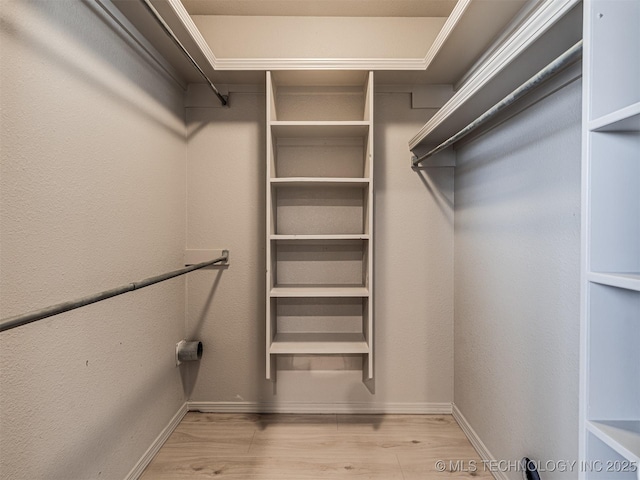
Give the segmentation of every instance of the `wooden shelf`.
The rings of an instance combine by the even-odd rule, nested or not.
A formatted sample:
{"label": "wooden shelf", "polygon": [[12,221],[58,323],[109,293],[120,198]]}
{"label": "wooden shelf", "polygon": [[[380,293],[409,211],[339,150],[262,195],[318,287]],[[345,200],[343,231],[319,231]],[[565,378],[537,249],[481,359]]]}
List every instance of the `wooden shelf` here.
{"label": "wooden shelf", "polygon": [[587,421],[587,429],[614,450],[631,462],[635,462],[637,466],[640,462],[640,421],[635,420],[631,421]]}
{"label": "wooden shelf", "polygon": [[[275,355],[362,354],[365,378],[373,378],[372,248],[373,240],[373,72],[359,73],[357,86],[325,86],[317,84],[324,76],[323,72],[303,73],[312,84],[278,83],[283,79],[280,73],[267,72],[266,85],[267,115],[267,245],[266,377],[270,380],[277,366]],[[340,101],[327,101],[325,97],[340,93]]]}
{"label": "wooden shelf", "polygon": [[589,130],[599,132],[633,131],[637,132],[640,131],[640,102],[628,106],[589,122]]}
{"label": "wooden shelf", "polygon": [[273,234],[269,236],[271,240],[282,241],[315,241],[348,240],[346,241],[355,240],[369,240],[370,236],[367,234],[328,234],[324,235],[296,234]]}
{"label": "wooden shelf", "polygon": [[368,133],[370,125],[370,121],[272,121],[270,124],[273,135],[277,137],[296,138],[302,137],[307,138],[342,137],[366,137]]}
{"label": "wooden shelf", "polygon": [[640,291],[640,273],[625,273],[603,272],[590,272],[587,277],[588,281],[595,283],[631,290],[636,291]]}
{"label": "wooden shelf", "polygon": [[272,288],[270,292],[270,297],[347,297],[360,297],[364,298],[369,296],[369,292],[367,288],[362,286],[336,285],[283,285]]}
{"label": "wooden shelf", "polygon": [[369,347],[364,337],[361,333],[277,333],[269,349],[271,354],[365,354],[369,352]]}
{"label": "wooden shelf", "polygon": [[273,187],[322,187],[326,186],[337,187],[345,187],[366,188],[370,183],[370,179],[366,178],[345,178],[323,177],[286,177],[282,178],[271,178],[270,182]]}

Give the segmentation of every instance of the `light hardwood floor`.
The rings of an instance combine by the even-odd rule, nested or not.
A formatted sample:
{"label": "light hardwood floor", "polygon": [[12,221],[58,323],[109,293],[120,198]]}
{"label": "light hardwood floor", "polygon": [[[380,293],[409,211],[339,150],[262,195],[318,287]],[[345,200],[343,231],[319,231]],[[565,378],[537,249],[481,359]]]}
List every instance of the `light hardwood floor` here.
{"label": "light hardwood floor", "polygon": [[[293,415],[271,414],[212,414],[189,412],[164,445],[142,475],[141,480],[242,479],[263,480],[348,479],[395,480],[468,479],[487,479],[494,478],[483,467],[479,457],[451,415]],[[445,472],[439,472],[435,463],[440,460],[444,461]]]}

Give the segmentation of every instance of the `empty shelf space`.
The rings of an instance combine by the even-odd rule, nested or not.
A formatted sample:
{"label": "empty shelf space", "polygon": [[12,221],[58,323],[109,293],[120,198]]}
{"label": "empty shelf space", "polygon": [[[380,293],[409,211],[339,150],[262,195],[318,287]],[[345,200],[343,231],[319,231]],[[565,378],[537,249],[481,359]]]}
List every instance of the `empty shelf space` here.
{"label": "empty shelf space", "polygon": [[348,286],[350,285],[281,285],[270,289],[270,296],[273,297],[361,297],[368,297],[369,293],[368,289],[360,285]]}
{"label": "empty shelf space", "polygon": [[589,307],[590,311],[587,328],[588,347],[590,352],[587,374],[589,415],[591,419],[640,419],[640,413],[640,331],[640,292],[631,290],[593,283],[589,283],[588,288]]}
{"label": "empty shelf space", "polygon": [[592,131],[604,132],[627,131],[640,131],[640,101],[633,104],[589,122],[589,129]]}
{"label": "empty shelf space", "polygon": [[288,177],[284,178],[273,178],[269,180],[272,186],[277,188],[288,187],[322,187],[326,186],[335,187],[346,187],[365,188],[370,184],[370,180],[366,178],[344,178],[322,177]]}
{"label": "empty shelf space", "polygon": [[587,421],[587,429],[590,431],[602,441],[628,460],[632,462],[640,463],[640,421]]}
{"label": "empty shelf space", "polygon": [[277,333],[270,347],[270,354],[361,354],[369,352],[369,348],[362,333]]}
{"label": "empty shelf space", "polygon": [[300,234],[315,235],[352,234],[369,234],[369,191],[360,187],[327,185],[310,188],[300,185],[291,185],[287,188],[273,188],[271,193],[272,223],[271,234],[294,235]]}
{"label": "empty shelf space", "polygon": [[296,241],[284,240],[271,243],[272,262],[270,270],[274,286],[287,285],[326,285],[337,286],[341,285],[350,286],[354,285],[367,286],[368,243],[361,240],[338,240]]}
{"label": "empty shelf space", "polygon": [[370,178],[371,170],[371,157],[368,153],[368,141],[363,137],[301,137],[297,138],[274,138],[273,148],[269,155],[271,164],[270,175],[271,179],[302,178],[340,178],[361,180]]}
{"label": "empty shelf space", "polygon": [[591,246],[590,250],[591,270],[599,272],[640,272],[640,257],[637,252],[640,241],[640,159],[638,153],[640,149],[640,131],[637,132],[593,132],[589,134],[592,158],[590,168],[590,236]]}
{"label": "empty shelf space", "polygon": [[309,138],[357,137],[364,137],[368,134],[370,122],[366,121],[272,121],[270,124],[273,135],[277,137],[292,138],[298,138],[302,137]]}
{"label": "empty shelf space", "polygon": [[605,272],[592,272],[588,274],[588,280],[591,282],[636,291],[640,291],[640,273],[627,273]]}

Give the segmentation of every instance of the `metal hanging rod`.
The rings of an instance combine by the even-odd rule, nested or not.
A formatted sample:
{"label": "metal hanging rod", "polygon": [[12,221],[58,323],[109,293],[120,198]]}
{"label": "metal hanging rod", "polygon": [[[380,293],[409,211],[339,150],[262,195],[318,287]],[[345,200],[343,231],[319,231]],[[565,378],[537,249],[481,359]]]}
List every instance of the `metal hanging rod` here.
{"label": "metal hanging rod", "polygon": [[582,39],[573,46],[554,60],[508,95],[501,100],[479,117],[457,133],[428,152],[418,157],[414,156],[412,159],[412,167],[417,167],[421,162],[452,145],[485,123],[490,119],[525,95],[545,81],[579,58],[582,52]]}
{"label": "metal hanging rod", "polygon": [[145,7],[152,15],[163,30],[190,61],[207,83],[214,93],[219,99],[224,106],[228,105],[228,95],[222,95],[207,75],[192,56],[183,45],[172,30],[149,0],[141,0]]}
{"label": "metal hanging rod", "polygon": [[18,327],[84,306],[111,298],[131,291],[136,290],[200,269],[219,263],[228,261],[229,255],[228,250],[223,250],[222,256],[212,260],[189,266],[176,270],[144,279],[140,281],[127,284],[74,300],[61,303],[30,312],[7,318],[0,320],[0,332]]}

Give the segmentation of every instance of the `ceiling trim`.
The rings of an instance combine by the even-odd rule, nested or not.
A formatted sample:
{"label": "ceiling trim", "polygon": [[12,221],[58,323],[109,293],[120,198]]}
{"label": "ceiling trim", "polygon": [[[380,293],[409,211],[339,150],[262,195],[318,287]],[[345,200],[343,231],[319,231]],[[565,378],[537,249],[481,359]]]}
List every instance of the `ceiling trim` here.
{"label": "ceiling trim", "polygon": [[407,58],[403,59],[385,58],[328,58],[324,59],[314,58],[250,58],[244,59],[230,58],[228,59],[217,59],[215,69],[219,71],[230,70],[355,70],[425,70],[425,63],[423,58]]}
{"label": "ceiling trim", "polygon": [[196,43],[198,47],[211,65],[215,69],[218,62],[217,58],[204,38],[181,1],[182,0],[167,0],[167,2],[171,7],[176,15],[180,20],[189,34]]}
{"label": "ceiling trim", "polygon": [[434,41],[423,60],[425,70],[428,67],[440,51],[445,43],[461,19],[470,4],[471,4],[472,0],[459,0]]}
{"label": "ceiling trim", "polygon": [[245,59],[229,58],[225,59],[216,57],[183,4],[180,0],[166,0],[185,28],[214,70],[247,70],[338,69],[397,70],[424,70],[437,54],[472,0],[459,0],[438,36],[425,57],[421,58],[406,58],[402,59],[390,58],[329,58],[325,59],[275,58],[249,58]]}

